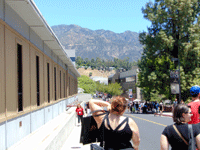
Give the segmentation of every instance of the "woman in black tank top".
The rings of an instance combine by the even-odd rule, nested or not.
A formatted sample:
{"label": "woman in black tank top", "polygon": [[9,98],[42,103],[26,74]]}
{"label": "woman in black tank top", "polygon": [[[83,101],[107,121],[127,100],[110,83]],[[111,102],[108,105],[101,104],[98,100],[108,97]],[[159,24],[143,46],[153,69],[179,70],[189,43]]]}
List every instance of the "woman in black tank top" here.
{"label": "woman in black tank top", "polygon": [[[174,125],[170,125],[166,127],[162,133],[160,140],[161,148],[161,150],[169,150],[169,145],[173,148],[170,150],[188,150],[189,137],[188,134],[188,123],[191,119],[191,110],[184,104],[179,104],[175,106],[173,112],[173,120],[175,123]],[[197,144],[197,149],[200,150],[200,133],[199,124],[193,124],[192,127],[193,131],[193,135],[195,140]],[[177,132],[177,131],[180,132],[180,133],[182,137],[181,138]]]}
{"label": "woman in black tank top", "polygon": [[[112,99],[111,100],[111,105],[110,103],[99,100],[93,100],[93,99],[89,101],[89,105],[92,111],[103,109],[100,107],[107,107],[107,108],[110,112],[109,114],[100,116],[94,118],[101,133],[100,135],[101,141],[104,139],[105,143],[104,148],[106,150],[114,150],[127,149],[138,150],[139,144],[140,143],[139,130],[137,124],[130,118],[122,116],[126,109],[127,105],[127,102],[124,97],[118,96]],[[94,115],[98,115],[102,112],[98,112]],[[103,142],[102,141],[99,145],[103,146]],[[131,139],[133,143],[133,146],[130,142]],[[102,133],[102,131],[104,133],[104,137]]]}

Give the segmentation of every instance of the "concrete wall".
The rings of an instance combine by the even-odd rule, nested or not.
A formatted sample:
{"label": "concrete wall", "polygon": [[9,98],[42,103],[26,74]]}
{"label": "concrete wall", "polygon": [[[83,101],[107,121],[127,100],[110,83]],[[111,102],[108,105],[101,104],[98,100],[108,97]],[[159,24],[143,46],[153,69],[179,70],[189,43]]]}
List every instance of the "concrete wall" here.
{"label": "concrete wall", "polygon": [[29,27],[23,20],[9,5],[5,4],[5,22],[19,33],[28,40],[29,40]]}
{"label": "concrete wall", "polygon": [[[60,114],[66,110],[66,104],[69,104],[76,100],[77,100],[78,96],[74,96],[59,102],[50,106],[45,107],[40,109],[18,117],[7,121],[2,123],[0,123],[0,132],[1,136],[0,137],[0,150],[5,150],[5,149],[10,147],[26,136],[40,128],[43,125],[59,115]],[[67,135],[69,135],[74,126],[76,114],[75,116],[75,112],[74,115],[69,120],[69,122],[66,122],[66,124],[62,131],[59,134],[62,136],[67,136],[63,134],[67,133]],[[20,125],[21,122],[21,127]]]}
{"label": "concrete wall", "polygon": [[1,123],[0,124],[0,136],[1,134],[0,139],[0,143],[1,147],[0,145],[0,150],[5,150],[6,148],[6,124],[7,123],[3,122]]}
{"label": "concrete wall", "polygon": [[37,34],[30,28],[30,42],[33,43],[36,47],[42,51],[44,51],[43,48],[43,42]]}

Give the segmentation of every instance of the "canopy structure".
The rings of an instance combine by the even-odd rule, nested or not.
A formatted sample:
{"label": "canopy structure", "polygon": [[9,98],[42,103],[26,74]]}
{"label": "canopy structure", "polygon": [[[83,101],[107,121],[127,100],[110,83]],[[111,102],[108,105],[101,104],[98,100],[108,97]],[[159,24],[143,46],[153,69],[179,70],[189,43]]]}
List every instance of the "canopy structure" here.
{"label": "canopy structure", "polygon": [[134,102],[140,102],[142,100],[136,99],[134,100],[132,101]]}

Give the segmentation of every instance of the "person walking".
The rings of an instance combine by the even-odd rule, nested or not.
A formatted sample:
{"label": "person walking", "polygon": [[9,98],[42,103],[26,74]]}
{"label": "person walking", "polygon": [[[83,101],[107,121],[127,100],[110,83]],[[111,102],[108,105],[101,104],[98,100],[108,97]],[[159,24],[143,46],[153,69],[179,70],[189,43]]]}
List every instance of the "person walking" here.
{"label": "person walking", "polygon": [[174,108],[178,103],[177,98],[175,98],[175,102],[174,100],[172,107],[172,112]]}
{"label": "person walking", "polygon": [[158,105],[157,100],[154,105],[154,107],[155,111],[154,116],[158,114],[159,108],[159,103]]}
{"label": "person walking", "polygon": [[181,102],[181,104],[185,104],[183,100],[181,100],[180,104]]}
{"label": "person walking", "polygon": [[138,114],[139,111],[139,105],[137,101],[135,105],[135,107]]}
{"label": "person walking", "polygon": [[193,116],[191,117],[191,121],[187,123],[190,124],[196,124],[200,122],[199,119],[200,115],[199,113],[200,101],[199,99],[200,87],[197,85],[193,86],[190,88],[190,94],[192,97],[192,102],[188,103],[188,105],[191,109]]}
{"label": "person walking", "polygon": [[153,111],[153,102],[150,102],[150,111]]}
{"label": "person walking", "polygon": [[89,103],[88,101],[86,104],[86,111],[85,112],[87,113],[87,117],[89,115],[91,111],[90,112]]}
{"label": "person walking", "polygon": [[[138,150],[138,149],[140,142],[139,130],[137,125],[133,119],[132,118],[124,117],[123,115],[125,111],[127,106],[127,102],[124,97],[120,96],[111,99],[111,104],[107,102],[96,100],[91,99],[89,102],[89,106],[91,110],[91,111],[102,110],[101,106],[102,107],[107,107],[107,110],[109,110],[109,114],[99,116],[94,118],[97,124],[99,131],[103,131],[104,133],[105,134],[100,133],[101,136],[104,135],[103,137],[105,145],[104,144],[104,149],[107,150],[111,149],[114,150],[126,149],[127,148],[131,149]],[[101,114],[103,112],[96,112],[95,115]],[[103,141],[101,141],[99,146],[103,146]],[[132,138],[133,146],[130,141]]]}
{"label": "person walking", "polygon": [[135,102],[132,103],[131,113],[134,113],[135,111]]}
{"label": "person walking", "polygon": [[139,103],[139,113],[142,113],[142,103]]}
{"label": "person walking", "polygon": [[159,105],[160,109],[160,116],[162,116],[163,111],[164,107],[163,106],[163,102],[161,101]]}
{"label": "person walking", "polygon": [[143,107],[143,113],[147,114],[147,103],[146,101]]}
{"label": "person walking", "polygon": [[78,103],[76,110],[75,110],[77,114],[78,119],[78,123],[80,123],[81,120],[81,125],[83,120],[84,111],[83,107],[79,104]]}
{"label": "person walking", "polygon": [[[188,146],[185,142],[189,143],[188,128],[188,123],[191,119],[192,114],[190,109],[187,105],[183,104],[179,104],[175,106],[173,112],[173,120],[175,123],[175,124],[167,126],[164,130],[161,135],[160,142],[160,150],[169,150],[169,145],[173,148],[170,150],[188,150]],[[197,149],[200,150],[200,130],[198,126],[199,125],[192,125],[193,133],[194,136],[197,144]],[[182,136],[182,138],[181,138],[178,133],[179,131]],[[176,130],[177,128],[178,132]]]}

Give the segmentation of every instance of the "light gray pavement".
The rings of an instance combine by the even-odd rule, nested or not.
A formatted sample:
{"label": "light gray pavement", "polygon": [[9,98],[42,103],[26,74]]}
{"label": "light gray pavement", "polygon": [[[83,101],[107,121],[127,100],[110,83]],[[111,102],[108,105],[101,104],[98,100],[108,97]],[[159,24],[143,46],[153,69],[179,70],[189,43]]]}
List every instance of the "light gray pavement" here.
{"label": "light gray pavement", "polygon": [[[69,137],[66,141],[65,143],[61,149],[62,150],[69,150],[73,149],[84,150],[90,150],[90,144],[84,145],[81,143],[80,142],[81,127],[82,126],[77,123],[77,117],[76,119],[76,125],[71,133]],[[172,115],[172,113],[170,112],[164,112],[162,116],[165,117],[171,117]],[[97,144],[99,144],[98,142]]]}
{"label": "light gray pavement", "polygon": [[[76,125],[68,138],[61,149],[59,150],[69,150],[73,149],[84,150],[90,150],[90,144],[82,145],[84,144],[80,143],[81,126],[81,125],[77,123],[77,118],[76,120]],[[97,144],[99,144],[98,142]]]}

